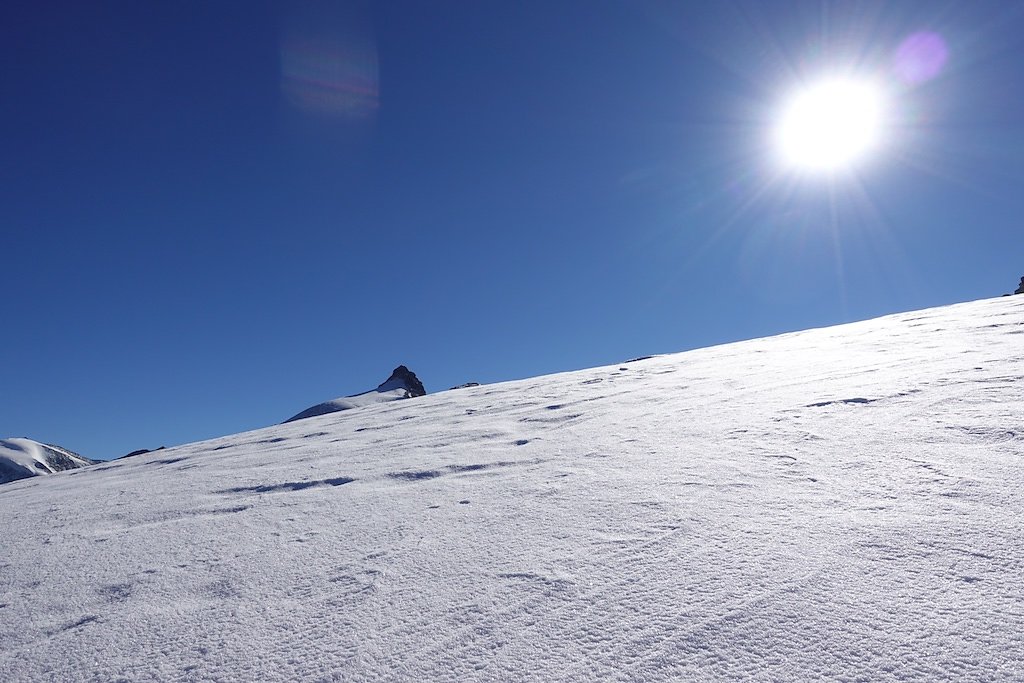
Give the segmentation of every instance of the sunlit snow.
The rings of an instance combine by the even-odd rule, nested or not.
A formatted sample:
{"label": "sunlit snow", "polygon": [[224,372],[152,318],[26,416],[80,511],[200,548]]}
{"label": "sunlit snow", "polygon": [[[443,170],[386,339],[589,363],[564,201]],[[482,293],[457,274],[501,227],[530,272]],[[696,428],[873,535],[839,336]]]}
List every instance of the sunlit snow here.
{"label": "sunlit snow", "polygon": [[424,395],[425,389],[413,373],[403,365],[396,368],[390,377],[375,389],[360,394],[334,399],[309,407],[284,422],[290,422],[331,413],[416,397]]}
{"label": "sunlit snow", "polygon": [[5,681],[484,681],[808,681],[1011,681],[1024,679],[1024,391],[1024,297],[1007,297],[579,371],[364,407],[0,487],[0,670]]}
{"label": "sunlit snow", "polygon": [[26,438],[12,438],[8,439],[0,439],[0,484],[16,480],[91,465],[92,461],[76,453],[60,447],[42,443]]}

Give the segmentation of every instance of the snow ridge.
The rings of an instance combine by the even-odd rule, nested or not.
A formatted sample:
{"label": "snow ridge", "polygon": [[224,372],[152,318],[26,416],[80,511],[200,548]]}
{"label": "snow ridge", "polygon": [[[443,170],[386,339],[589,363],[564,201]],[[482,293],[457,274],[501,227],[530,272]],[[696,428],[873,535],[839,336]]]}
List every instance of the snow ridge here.
{"label": "snow ridge", "polygon": [[404,365],[400,365],[394,370],[389,378],[382,383],[374,390],[352,396],[339,398],[328,401],[312,406],[289,418],[285,423],[335,412],[403,399],[424,396],[426,391],[419,379]]}
{"label": "snow ridge", "polygon": [[42,443],[26,438],[13,438],[11,439],[0,439],[0,484],[43,474],[48,474],[86,466],[95,462],[62,447]]}

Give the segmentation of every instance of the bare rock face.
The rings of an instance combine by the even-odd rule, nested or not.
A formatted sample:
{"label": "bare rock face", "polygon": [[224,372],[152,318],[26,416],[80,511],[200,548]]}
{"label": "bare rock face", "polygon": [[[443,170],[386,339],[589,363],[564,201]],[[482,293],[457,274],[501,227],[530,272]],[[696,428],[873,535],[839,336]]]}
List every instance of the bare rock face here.
{"label": "bare rock face", "polygon": [[405,365],[399,365],[385,382],[378,386],[377,391],[385,391],[389,388],[403,386],[405,387],[408,393],[407,398],[423,396],[427,393],[423,385],[413,372],[408,369]]}
{"label": "bare rock face", "polygon": [[1014,294],[1024,294],[1024,277],[1022,277],[1021,280],[1020,284],[1016,290],[1015,289]]}

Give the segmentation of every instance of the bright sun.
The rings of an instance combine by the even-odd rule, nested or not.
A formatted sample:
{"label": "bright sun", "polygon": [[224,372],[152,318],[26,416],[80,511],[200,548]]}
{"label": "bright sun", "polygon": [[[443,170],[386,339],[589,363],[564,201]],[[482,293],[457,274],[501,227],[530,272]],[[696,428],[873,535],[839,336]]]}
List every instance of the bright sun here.
{"label": "bright sun", "polygon": [[878,145],[882,127],[883,99],[879,88],[869,82],[849,79],[834,79],[816,83],[794,94],[782,111],[776,132],[776,141],[784,162],[789,166],[812,171],[834,171],[847,169]]}

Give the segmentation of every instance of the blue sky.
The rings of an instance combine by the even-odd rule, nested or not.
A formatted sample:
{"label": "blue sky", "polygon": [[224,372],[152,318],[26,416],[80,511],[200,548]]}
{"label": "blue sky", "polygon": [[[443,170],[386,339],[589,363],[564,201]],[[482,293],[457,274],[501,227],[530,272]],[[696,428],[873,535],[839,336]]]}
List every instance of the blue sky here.
{"label": "blue sky", "polygon": [[[1024,266],[1024,2],[785,3],[559,2],[175,2],[25,3],[0,9],[3,84],[0,231],[4,269],[0,347],[0,436],[28,436],[102,458],[265,426],[323,400],[372,388],[403,362],[434,392],[467,381],[496,382],[1012,292]],[[783,100],[798,84],[839,71],[873,78],[887,89],[889,125],[881,145],[853,169],[836,175],[783,170],[770,137]],[[901,80],[895,60],[902,43],[917,34],[937,37],[948,54],[928,78]]]}

